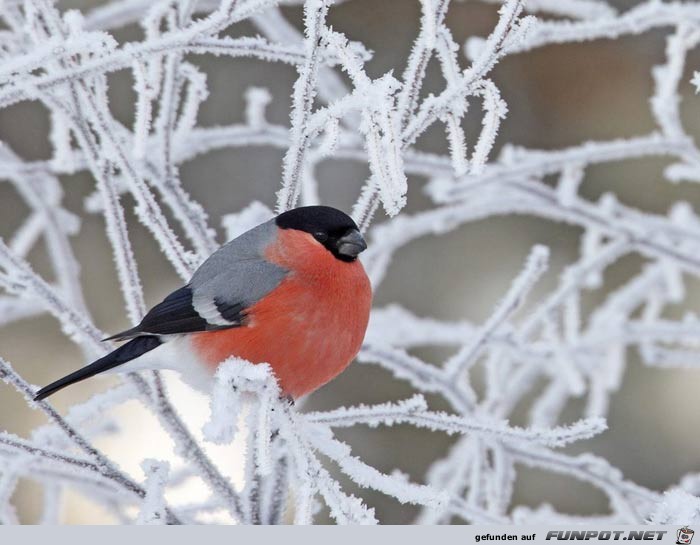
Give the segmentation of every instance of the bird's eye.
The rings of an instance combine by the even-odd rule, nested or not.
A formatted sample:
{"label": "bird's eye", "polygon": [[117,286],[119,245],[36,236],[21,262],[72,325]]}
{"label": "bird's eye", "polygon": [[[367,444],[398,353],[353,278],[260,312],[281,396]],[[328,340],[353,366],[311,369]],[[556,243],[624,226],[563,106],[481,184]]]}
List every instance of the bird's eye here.
{"label": "bird's eye", "polygon": [[327,242],[328,236],[326,233],[321,232],[317,232],[313,234],[314,238],[321,243]]}

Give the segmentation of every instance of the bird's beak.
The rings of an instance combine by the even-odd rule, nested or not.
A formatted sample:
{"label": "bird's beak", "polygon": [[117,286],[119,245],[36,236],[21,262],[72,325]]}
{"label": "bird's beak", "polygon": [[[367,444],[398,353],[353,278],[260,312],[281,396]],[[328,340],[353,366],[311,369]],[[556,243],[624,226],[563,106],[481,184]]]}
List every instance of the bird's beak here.
{"label": "bird's beak", "polygon": [[364,239],[358,230],[352,229],[346,233],[343,237],[339,238],[337,242],[337,250],[340,255],[350,258],[355,258],[368,247]]}

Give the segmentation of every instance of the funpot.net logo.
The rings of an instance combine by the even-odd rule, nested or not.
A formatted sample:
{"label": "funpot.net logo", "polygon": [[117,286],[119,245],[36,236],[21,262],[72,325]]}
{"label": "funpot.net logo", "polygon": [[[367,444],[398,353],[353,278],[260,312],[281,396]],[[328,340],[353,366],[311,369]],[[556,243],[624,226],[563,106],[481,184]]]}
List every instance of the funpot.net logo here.
{"label": "funpot.net logo", "polygon": [[676,543],[680,545],[688,545],[691,543],[694,536],[694,530],[693,530],[686,526],[684,526],[677,531],[677,538]]}
{"label": "funpot.net logo", "polygon": [[[609,540],[613,541],[622,540],[641,541],[658,540],[662,540],[664,535],[669,532],[665,530],[631,530],[627,531],[623,530],[552,530],[547,533],[546,540],[561,540],[565,541],[574,540]],[[676,543],[690,544],[690,541],[679,542]]]}

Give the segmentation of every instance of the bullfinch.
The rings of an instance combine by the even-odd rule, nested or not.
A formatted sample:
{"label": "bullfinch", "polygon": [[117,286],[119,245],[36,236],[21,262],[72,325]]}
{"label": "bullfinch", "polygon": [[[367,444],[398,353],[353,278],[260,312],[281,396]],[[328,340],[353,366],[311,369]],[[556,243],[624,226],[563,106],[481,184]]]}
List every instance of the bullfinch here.
{"label": "bullfinch", "polygon": [[219,364],[232,355],[256,363],[267,362],[273,370],[284,395],[296,399],[319,388],[344,370],[359,351],[368,323],[372,294],[369,280],[358,256],[367,246],[354,221],[343,212],[327,206],[307,206],[290,210],[246,232],[214,252],[196,271],[188,284],[176,290],[149,311],[138,325],[104,340],[127,341],[109,354],[39,390],[34,399],[42,399],[67,386],[106,371],[125,373],[148,369],[173,369],[179,371],[186,382],[206,391]]}

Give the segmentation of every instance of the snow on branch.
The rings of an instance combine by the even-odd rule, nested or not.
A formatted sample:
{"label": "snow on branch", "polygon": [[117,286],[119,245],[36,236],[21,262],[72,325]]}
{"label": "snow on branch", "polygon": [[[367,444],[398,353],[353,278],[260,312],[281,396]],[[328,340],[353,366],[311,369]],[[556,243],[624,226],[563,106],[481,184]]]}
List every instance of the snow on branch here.
{"label": "snow on branch", "polygon": [[[0,379],[49,421],[23,438],[0,429],[0,524],[15,524],[22,518],[12,501],[18,484],[27,478],[42,486],[42,522],[58,522],[63,490],[74,490],[127,524],[197,523],[223,511],[231,522],[251,524],[314,523],[324,505],[338,524],[381,523],[369,502],[344,490],[343,480],[421,508],[416,523],[446,523],[457,519],[480,523],[520,522],[691,523],[699,519],[697,475],[664,492],[638,486],[600,456],[562,452],[559,448],[607,432],[610,397],[621,388],[631,351],[646,365],[667,371],[698,368],[700,320],[693,314],[670,319],[668,309],[683,302],[690,285],[700,276],[700,219],[690,204],[676,199],[665,213],[651,213],[620,202],[613,187],[597,201],[580,192],[590,167],[654,156],[671,160],[657,184],[700,181],[700,154],[684,118],[683,86],[700,82],[699,72],[687,83],[688,60],[700,41],[700,4],[649,0],[622,12],[602,0],[486,0],[498,15],[492,31],[457,44],[449,26],[450,0],[421,0],[420,26],[402,68],[376,74],[371,49],[329,24],[336,7],[332,0],[288,0],[283,4],[303,9],[303,28],[298,30],[275,0],[111,0],[85,13],[59,10],[51,1],[27,0],[3,3],[0,48],[0,109],[29,101],[48,111],[51,158],[31,161],[0,141],[0,176],[23,203],[26,214],[0,245],[0,327],[48,313],[89,361],[109,349],[88,310],[102,303],[87,300],[73,239],[81,230],[82,213],[102,215],[128,320],[136,324],[147,310],[140,265],[132,248],[128,204],[183,281],[221,243],[295,205],[321,202],[320,164],[350,161],[365,166],[369,176],[358,181],[352,213],[370,243],[362,259],[376,292],[380,291],[396,252],[422,237],[438,237],[476,221],[519,214],[576,226],[581,232],[578,253],[555,279],[548,269],[550,249],[540,245],[522,252],[523,269],[507,271],[513,280],[482,323],[416,315],[397,302],[374,310],[358,363],[380,366],[415,393],[405,399],[308,412],[282,398],[269,367],[232,358],[219,367],[210,401],[211,413],[200,440],[178,414],[158,373],[129,374],[121,384],[61,414],[45,401],[35,402],[22,365],[0,359]],[[504,139],[500,128],[508,113],[497,71],[502,58],[547,46],[636,35],[660,28],[668,31],[663,61],[650,69],[655,89],[649,101],[653,130],[627,138],[589,141],[549,150],[528,149]],[[218,238],[205,207],[192,196],[181,165],[216,150],[271,147],[284,153],[276,202],[253,202],[222,217],[224,237]],[[283,91],[248,86],[240,122],[212,127],[198,124],[211,86],[199,61],[211,55],[296,69],[294,86]],[[383,428],[400,425],[453,437],[450,450],[433,460],[423,477],[381,470],[365,462],[336,432],[351,427]],[[155,416],[175,446],[176,460],[142,459],[143,479],[128,474],[94,444],[101,435],[118,432],[111,418],[116,407],[134,398]],[[532,509],[516,504],[513,486],[524,466],[582,481],[602,492],[609,500],[608,511],[587,518],[544,504]],[[116,120],[108,102],[112,74],[122,71],[133,77],[134,119],[128,126]],[[237,487],[207,453],[207,443],[244,446],[243,483]],[[80,212],[64,203],[64,175],[87,172],[95,183]],[[605,285],[605,272],[623,258],[636,253],[644,262],[642,269],[612,289]],[[209,497],[183,504],[174,501],[173,491],[193,477],[205,483]],[[291,96],[289,123],[271,122],[266,107],[281,96]],[[446,145],[442,153],[421,150],[421,136],[430,130],[444,131]],[[470,104],[481,104],[480,129],[469,135],[462,123]],[[428,95],[426,79],[431,62],[441,70],[443,88]],[[451,354],[438,364],[425,361],[416,348],[439,347]],[[138,23],[143,31],[135,41],[119,42],[115,30]],[[33,250],[44,244],[50,268],[37,267]],[[403,209],[422,190],[428,197],[408,214]],[[573,399],[584,401],[578,415],[563,411]],[[371,224],[381,205],[389,219]],[[594,304],[583,301],[600,289]]]}

